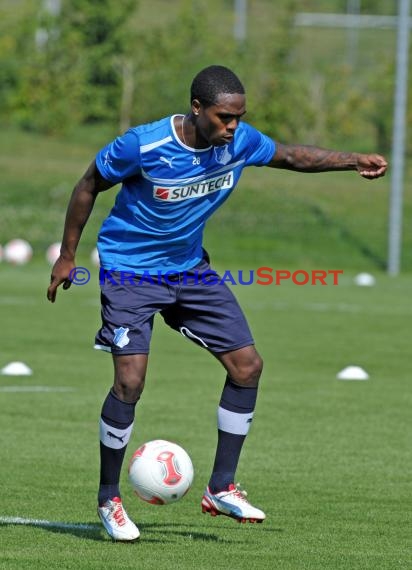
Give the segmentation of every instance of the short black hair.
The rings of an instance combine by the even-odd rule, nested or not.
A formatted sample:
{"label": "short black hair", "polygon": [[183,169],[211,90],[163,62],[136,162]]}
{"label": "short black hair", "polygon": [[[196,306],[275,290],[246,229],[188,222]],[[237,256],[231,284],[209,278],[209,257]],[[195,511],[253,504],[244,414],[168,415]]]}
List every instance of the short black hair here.
{"label": "short black hair", "polygon": [[206,107],[215,104],[220,94],[227,93],[232,94],[236,93],[243,94],[245,93],[244,87],[238,77],[229,69],[223,66],[217,65],[212,65],[200,71],[193,80],[191,87],[191,104],[194,99],[199,100]]}

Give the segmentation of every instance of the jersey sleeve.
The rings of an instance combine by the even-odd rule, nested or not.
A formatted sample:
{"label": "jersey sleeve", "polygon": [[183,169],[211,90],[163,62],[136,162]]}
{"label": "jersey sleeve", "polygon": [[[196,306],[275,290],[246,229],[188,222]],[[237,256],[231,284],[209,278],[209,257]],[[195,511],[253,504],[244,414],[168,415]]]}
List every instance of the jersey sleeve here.
{"label": "jersey sleeve", "polygon": [[123,135],[118,137],[100,150],[96,156],[96,164],[99,171],[103,178],[115,184],[119,183],[125,179],[140,173],[141,164],[139,139],[137,134],[131,129]]}
{"label": "jersey sleeve", "polygon": [[276,148],[276,143],[266,135],[262,133],[253,127],[243,122],[245,141],[247,146],[246,159],[246,166],[263,166],[269,163],[275,154]]}

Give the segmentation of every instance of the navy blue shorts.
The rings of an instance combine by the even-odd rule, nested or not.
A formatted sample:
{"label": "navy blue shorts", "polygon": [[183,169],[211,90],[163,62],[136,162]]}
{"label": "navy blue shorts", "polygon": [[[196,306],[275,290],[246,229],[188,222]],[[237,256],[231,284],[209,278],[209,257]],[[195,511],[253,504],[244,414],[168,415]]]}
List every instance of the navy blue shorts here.
{"label": "navy blue shorts", "polygon": [[102,327],[96,335],[95,348],[118,354],[148,354],[153,327],[154,315],[159,312],[166,323],[175,330],[213,353],[226,352],[254,344],[247,321],[235,297],[225,283],[220,283],[216,272],[211,269],[208,262],[205,258],[201,263],[189,271],[179,274],[150,277],[111,271],[106,273],[101,270],[101,280]]}

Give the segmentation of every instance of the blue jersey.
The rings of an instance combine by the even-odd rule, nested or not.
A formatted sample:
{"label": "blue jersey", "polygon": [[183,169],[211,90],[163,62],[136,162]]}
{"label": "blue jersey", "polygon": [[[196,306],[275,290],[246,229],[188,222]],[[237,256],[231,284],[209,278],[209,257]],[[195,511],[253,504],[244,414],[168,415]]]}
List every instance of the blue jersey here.
{"label": "blue jersey", "polygon": [[122,186],[117,196],[113,209],[102,225],[98,239],[98,249],[102,266],[106,269],[132,271],[136,274],[166,272],[181,272],[195,266],[202,258],[202,239],[205,222],[211,215],[229,196],[239,179],[243,168],[250,165],[261,166],[266,164],[274,157],[275,143],[268,137],[247,124],[240,122],[231,143],[224,146],[213,146],[203,149],[194,149],[184,144],[177,136],[174,125],[174,115],[156,122],[132,128],[99,151],[96,158],[97,167],[103,177],[114,184],[121,182]]}

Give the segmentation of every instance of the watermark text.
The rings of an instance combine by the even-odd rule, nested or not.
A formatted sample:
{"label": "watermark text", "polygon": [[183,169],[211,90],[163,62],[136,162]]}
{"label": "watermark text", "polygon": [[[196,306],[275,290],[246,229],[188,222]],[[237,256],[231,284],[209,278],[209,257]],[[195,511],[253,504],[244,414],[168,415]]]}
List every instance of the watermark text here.
{"label": "watermark text", "polygon": [[[292,283],[297,286],[312,285],[331,286],[339,286],[339,278],[343,273],[342,269],[316,270],[307,270],[299,269],[292,271],[284,269],[275,269],[266,265],[253,270],[227,270],[219,274],[211,269],[204,271],[190,270],[179,273],[172,271],[151,273],[147,271],[140,273],[130,271],[99,268],[99,285],[107,284],[127,286],[142,286],[146,284],[156,285],[165,284],[173,286],[180,285],[201,284],[209,286],[226,284],[235,286],[239,285],[244,286],[256,284],[262,286],[279,286],[285,283]],[[91,275],[89,270],[84,267],[74,267],[70,273],[69,278],[73,285],[85,285],[90,281]]]}

